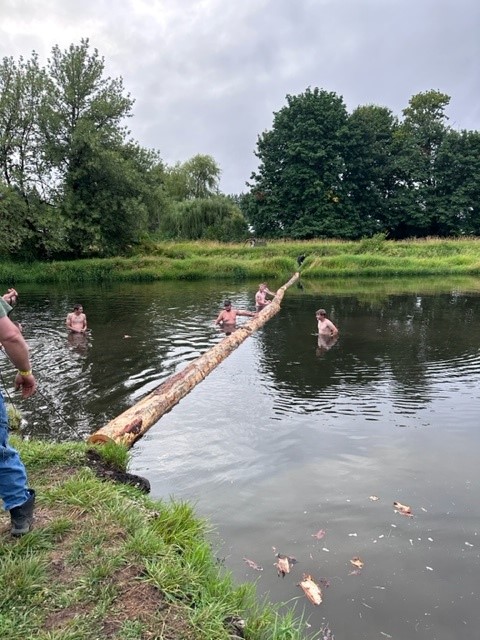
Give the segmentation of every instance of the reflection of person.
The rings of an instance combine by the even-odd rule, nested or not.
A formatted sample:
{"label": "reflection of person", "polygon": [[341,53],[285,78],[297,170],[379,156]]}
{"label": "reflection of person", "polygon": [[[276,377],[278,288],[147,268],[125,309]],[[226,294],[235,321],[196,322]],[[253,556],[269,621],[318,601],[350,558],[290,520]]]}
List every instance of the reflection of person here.
{"label": "reflection of person", "polygon": [[255,296],[256,311],[260,311],[272,301],[266,299],[267,295],[275,296],[275,293],[271,292],[268,288],[266,283],[261,283]]}
{"label": "reflection of person", "polygon": [[[32,528],[35,497],[35,492],[27,487],[27,477],[25,468],[17,451],[8,444],[8,419],[4,399],[0,392],[0,496],[3,501],[5,510],[10,511],[11,523],[11,535],[20,536],[25,534]],[[28,349],[27,345],[19,329],[8,317],[11,307],[0,297],[0,339],[7,355],[13,364],[18,369],[15,379],[15,389],[21,389],[22,397],[27,398],[34,394],[36,390],[36,381],[32,373]]]}
{"label": "reflection of person", "polygon": [[338,333],[333,335],[318,334],[318,340],[317,355],[320,356],[325,352],[329,350],[337,343],[338,339]]}
{"label": "reflection of person", "polygon": [[316,316],[318,324],[318,332],[319,336],[325,336],[330,337],[338,335],[338,330],[336,326],[326,317],[326,312],[323,308],[316,311]]}
{"label": "reflection of person", "polygon": [[233,308],[230,300],[226,299],[224,302],[224,308],[219,314],[215,322],[216,325],[220,325],[228,336],[235,328],[236,320],[237,316],[242,316],[255,317],[257,314],[246,310],[237,309]]}
{"label": "reflection of person", "polygon": [[88,352],[88,334],[85,332],[77,332],[69,331],[67,339],[69,345],[72,350],[82,355]]}
{"label": "reflection of person", "polygon": [[72,332],[77,333],[85,333],[87,329],[87,323],[86,316],[83,312],[83,308],[81,304],[76,304],[73,311],[67,315],[66,324],[67,328]]}

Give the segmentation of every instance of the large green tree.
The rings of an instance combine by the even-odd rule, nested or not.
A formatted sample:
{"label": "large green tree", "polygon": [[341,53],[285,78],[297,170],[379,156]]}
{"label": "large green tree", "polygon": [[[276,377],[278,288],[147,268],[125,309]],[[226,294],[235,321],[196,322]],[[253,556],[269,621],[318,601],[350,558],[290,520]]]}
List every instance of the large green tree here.
{"label": "large green tree", "polygon": [[388,228],[391,237],[398,238],[417,236],[437,235],[442,229],[436,216],[437,196],[436,190],[438,177],[437,168],[437,159],[439,150],[449,130],[445,110],[450,101],[450,97],[438,91],[431,90],[411,96],[408,107],[403,110],[404,119],[396,131],[393,149],[396,165],[396,187],[390,205]]}
{"label": "large green tree", "polygon": [[347,111],[342,99],[334,93],[309,88],[298,96],[286,95],[287,105],[274,115],[273,127],[259,136],[256,155],[259,159],[259,169],[252,174],[250,186],[253,197],[249,209],[250,220],[257,234],[275,236],[287,235],[302,238],[337,235],[344,222],[341,208],[342,180],[344,165],[342,154],[342,131],[347,121]]}
{"label": "large green tree", "polygon": [[389,202],[395,188],[395,166],[392,153],[393,141],[398,122],[388,108],[372,105],[357,107],[349,117],[345,129],[344,148],[345,170],[343,175],[342,202],[342,209],[348,224],[349,233],[343,236],[356,238],[384,231],[389,215]]}
{"label": "large green tree", "polygon": [[455,235],[480,235],[480,131],[450,131],[443,141],[438,151],[436,162],[437,173],[436,182],[436,202],[435,219],[439,234],[444,236]]}

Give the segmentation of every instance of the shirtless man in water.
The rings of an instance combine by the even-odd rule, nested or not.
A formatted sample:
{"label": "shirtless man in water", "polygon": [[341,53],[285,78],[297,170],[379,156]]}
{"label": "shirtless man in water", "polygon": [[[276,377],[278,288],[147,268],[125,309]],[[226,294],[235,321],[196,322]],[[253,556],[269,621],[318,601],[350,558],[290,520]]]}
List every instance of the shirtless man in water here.
{"label": "shirtless man in water", "polygon": [[265,283],[261,283],[255,297],[256,311],[260,311],[272,301],[266,299],[266,295],[270,295],[274,297],[276,294],[270,291]]}
{"label": "shirtless man in water", "polygon": [[318,332],[319,336],[326,337],[332,337],[338,335],[338,330],[336,326],[326,317],[326,312],[323,308],[316,311],[316,316],[318,323]]}
{"label": "shirtless man in water", "polygon": [[72,313],[67,314],[66,325],[70,332],[79,333],[85,333],[87,329],[87,322],[85,314],[83,312],[83,308],[81,304],[76,304]]}
{"label": "shirtless man in water", "polygon": [[224,300],[224,308],[219,314],[215,322],[216,325],[220,325],[227,335],[228,335],[235,329],[236,319],[237,316],[242,316],[255,317],[257,314],[249,311],[237,309],[232,308],[231,300]]}

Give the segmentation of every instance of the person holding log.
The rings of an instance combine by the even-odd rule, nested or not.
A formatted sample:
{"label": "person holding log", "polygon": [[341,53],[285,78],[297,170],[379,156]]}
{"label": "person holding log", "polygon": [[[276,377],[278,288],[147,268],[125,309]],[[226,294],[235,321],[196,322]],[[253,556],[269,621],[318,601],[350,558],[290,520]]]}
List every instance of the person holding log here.
{"label": "person holding log", "polygon": [[4,293],[2,297],[5,302],[12,307],[16,304],[18,297],[18,292],[13,288],[9,288],[5,294]]}
{"label": "person holding log", "polygon": [[271,292],[268,288],[267,283],[261,283],[257,292],[255,298],[256,310],[258,311],[262,310],[265,306],[272,301],[266,299],[267,295],[275,296],[275,293]]}
{"label": "person holding log", "polygon": [[[10,512],[11,526],[11,536],[21,536],[29,532],[33,525],[35,496],[35,491],[29,487],[25,467],[17,451],[11,447],[8,441],[8,418],[4,398],[0,392],[0,496],[3,501],[4,509]],[[22,398],[28,398],[35,393],[37,384],[32,372],[28,347],[19,329],[8,317],[12,307],[1,297],[0,302],[0,338],[5,352],[12,363],[17,369],[15,380],[15,388],[21,390]]]}
{"label": "person holding log", "polygon": [[219,314],[215,321],[215,325],[218,325],[225,331],[226,335],[230,335],[235,328],[237,315],[238,316],[256,317],[256,313],[250,312],[250,311],[233,308],[230,300],[226,299],[224,302],[224,309]]}

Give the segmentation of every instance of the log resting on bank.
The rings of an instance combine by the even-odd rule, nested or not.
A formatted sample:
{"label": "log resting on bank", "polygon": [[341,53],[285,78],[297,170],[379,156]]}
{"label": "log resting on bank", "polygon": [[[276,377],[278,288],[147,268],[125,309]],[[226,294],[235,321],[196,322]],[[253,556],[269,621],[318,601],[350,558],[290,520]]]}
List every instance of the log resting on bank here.
{"label": "log resting on bank", "polygon": [[255,331],[261,327],[280,310],[280,305],[286,289],[296,282],[300,276],[297,271],[288,282],[278,289],[272,301],[251,320],[235,330],[231,335],[227,336],[204,354],[193,361],[181,371],[173,375],[133,406],[111,421],[88,438],[89,443],[103,443],[111,441],[124,445],[129,448],[167,412],[174,406],[200,382],[249,336]]}

